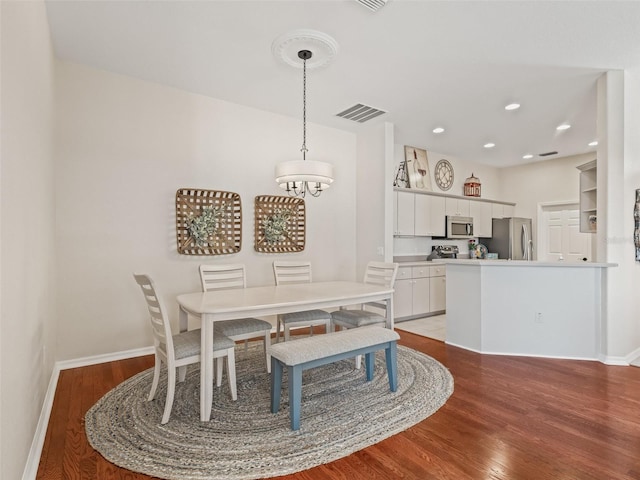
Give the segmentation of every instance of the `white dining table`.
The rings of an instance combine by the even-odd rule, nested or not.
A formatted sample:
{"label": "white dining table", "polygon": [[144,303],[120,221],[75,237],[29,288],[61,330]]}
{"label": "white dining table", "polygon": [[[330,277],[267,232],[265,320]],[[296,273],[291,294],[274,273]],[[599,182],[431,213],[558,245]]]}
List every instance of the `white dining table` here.
{"label": "white dining table", "polygon": [[180,308],[180,331],[186,331],[188,322],[188,313],[201,318],[201,352],[200,389],[200,413],[202,422],[210,420],[213,396],[213,324],[217,321],[281,314],[317,309],[326,309],[370,302],[386,302],[386,328],[394,329],[393,308],[393,288],[380,285],[374,285],[357,282],[341,281],[331,281],[289,285],[251,287],[247,288],[182,294],[176,297]]}

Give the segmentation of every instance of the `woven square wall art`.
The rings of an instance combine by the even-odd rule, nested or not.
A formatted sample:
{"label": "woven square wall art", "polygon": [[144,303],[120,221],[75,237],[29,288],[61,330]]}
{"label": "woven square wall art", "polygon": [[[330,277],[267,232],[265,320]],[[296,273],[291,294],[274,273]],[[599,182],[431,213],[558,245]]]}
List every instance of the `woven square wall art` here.
{"label": "woven square wall art", "polygon": [[305,244],[305,204],[303,199],[285,196],[265,196],[255,196],[255,251],[265,253],[290,253],[303,251]]}
{"label": "woven square wall art", "polygon": [[178,253],[188,255],[220,255],[240,252],[241,247],[242,216],[240,195],[233,192],[187,188],[181,188],[176,191],[176,232]]}

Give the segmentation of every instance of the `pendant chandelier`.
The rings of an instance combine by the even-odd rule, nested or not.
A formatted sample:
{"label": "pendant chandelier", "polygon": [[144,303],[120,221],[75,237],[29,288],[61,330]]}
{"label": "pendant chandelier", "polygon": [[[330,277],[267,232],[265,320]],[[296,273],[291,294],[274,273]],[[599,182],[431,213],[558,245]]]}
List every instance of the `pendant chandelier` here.
{"label": "pendant chandelier", "polygon": [[308,151],[306,144],[306,63],[312,56],[312,52],[307,49],[298,51],[298,56],[303,62],[303,141],[301,150],[302,154],[302,160],[280,162],[275,169],[275,174],[276,180],[281,188],[287,191],[288,195],[304,198],[307,193],[314,197],[318,197],[324,190],[328,189],[333,181],[333,166],[328,163],[305,159]]}

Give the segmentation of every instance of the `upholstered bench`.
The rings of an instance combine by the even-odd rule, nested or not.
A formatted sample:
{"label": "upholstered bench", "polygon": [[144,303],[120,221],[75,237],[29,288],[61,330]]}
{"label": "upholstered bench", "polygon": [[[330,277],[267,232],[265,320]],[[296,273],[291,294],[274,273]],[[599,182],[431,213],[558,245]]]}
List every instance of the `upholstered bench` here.
{"label": "upholstered bench", "polygon": [[371,326],[310,337],[277,344],[271,346],[271,411],[275,414],[279,410],[283,370],[286,366],[288,373],[288,384],[291,430],[298,430],[300,425],[302,382],[302,370],[331,363],[358,355],[365,355],[366,380],[371,381],[373,377],[375,352],[385,349],[387,373],[391,392],[397,391],[397,341],[400,337],[395,331],[377,326]]}

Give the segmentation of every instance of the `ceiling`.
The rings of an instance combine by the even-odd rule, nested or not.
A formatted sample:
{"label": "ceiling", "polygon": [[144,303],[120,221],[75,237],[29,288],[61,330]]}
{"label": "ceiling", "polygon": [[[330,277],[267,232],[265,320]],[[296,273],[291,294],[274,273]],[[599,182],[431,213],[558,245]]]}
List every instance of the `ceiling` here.
{"label": "ceiling", "polygon": [[[640,2],[586,1],[427,1],[389,0],[386,6],[374,13],[354,0],[242,1],[53,1],[46,2],[56,56],[62,59],[289,116],[302,117],[302,72],[277,60],[271,53],[272,42],[281,35],[300,28],[324,32],[336,40],[340,49],[330,65],[308,71],[307,112],[308,121],[354,132],[382,122],[394,122],[396,144],[410,145],[493,166],[511,166],[541,160],[540,153],[558,151],[554,158],[596,150],[587,144],[596,139],[596,80],[605,70],[640,68]],[[363,124],[335,117],[340,112],[358,102],[389,112]],[[313,156],[313,126],[309,126],[307,144]],[[522,108],[509,112],[503,108],[509,102],[519,102]],[[566,121],[572,128],[559,132],[555,128]],[[437,125],[446,128],[442,135],[431,132]],[[493,149],[482,148],[487,141],[497,144]],[[535,155],[530,161],[521,159],[527,153]]]}

